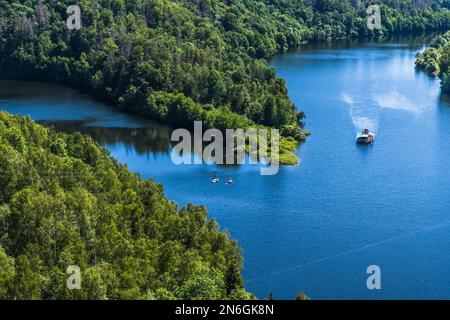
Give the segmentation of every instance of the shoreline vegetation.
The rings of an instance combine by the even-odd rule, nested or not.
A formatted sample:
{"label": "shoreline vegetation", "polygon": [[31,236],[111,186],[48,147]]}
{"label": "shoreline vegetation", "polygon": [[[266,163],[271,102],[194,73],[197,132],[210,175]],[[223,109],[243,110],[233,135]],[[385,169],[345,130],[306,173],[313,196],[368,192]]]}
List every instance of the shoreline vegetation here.
{"label": "shoreline vegetation", "polygon": [[450,30],[444,34],[438,36],[433,39],[423,53],[418,53],[416,59],[416,65],[417,69],[421,70],[434,77],[439,77],[441,80],[441,84],[442,92],[448,94],[450,93],[450,72],[449,68],[450,64]]}
{"label": "shoreline vegetation", "polygon": [[[236,241],[230,239],[227,232],[221,232],[215,220],[208,220],[205,207],[191,205],[181,208],[164,196],[162,186],[150,180],[143,180],[114,159],[89,136],[78,133],[60,133],[37,124],[28,117],[13,116],[0,111],[0,299],[189,299],[255,299],[253,295],[245,291],[240,273],[242,266],[242,255]],[[82,285],[80,290],[68,290],[66,269],[73,264],[81,269]]]}
{"label": "shoreline vegetation", "polygon": [[[304,116],[289,99],[285,81],[276,77],[274,69],[267,66],[267,58],[296,47],[305,41],[379,36],[400,32],[419,32],[449,27],[449,2],[445,0],[401,1],[379,1],[383,18],[383,30],[371,32],[366,27],[366,8],[371,1],[313,0],[201,0],[197,1],[141,0],[80,0],[83,25],[80,31],[66,30],[66,9],[73,1],[12,1],[0,0],[0,72],[5,78],[69,83],[117,106],[120,110],[159,120],[173,126],[190,128],[195,120],[203,120],[210,128],[246,128],[250,124],[279,129],[285,140],[281,144],[285,163],[298,163],[293,153],[307,133],[299,128]],[[36,124],[29,118],[0,114],[0,299],[255,299],[244,289],[241,273],[243,255],[236,242],[218,228],[215,220],[208,220],[205,207],[191,205],[181,208],[164,197],[162,186],[150,180],[145,181],[119,163],[89,137],[78,133],[66,134],[57,132]],[[83,285],[81,290],[67,290],[67,267],[77,264],[82,269]]]}
{"label": "shoreline vegetation", "polygon": [[70,31],[66,26],[66,9],[73,1],[0,1],[0,73],[6,78],[60,82],[68,83],[93,93],[96,97],[116,105],[120,110],[155,119],[174,127],[192,128],[194,121],[203,121],[205,129],[247,128],[260,126],[279,129],[281,134],[280,149],[280,164],[296,165],[299,161],[294,152],[309,133],[300,126],[304,116],[289,98],[284,80],[276,77],[275,70],[267,66],[267,60],[276,54],[295,48],[308,41],[380,36],[400,32],[419,32],[444,28],[450,25],[449,6],[447,0],[399,1],[379,1],[384,29],[371,31],[366,26],[369,1],[310,0],[241,0],[225,1],[217,0],[183,1],[155,0],[105,0],[96,2],[80,0],[82,29]]}

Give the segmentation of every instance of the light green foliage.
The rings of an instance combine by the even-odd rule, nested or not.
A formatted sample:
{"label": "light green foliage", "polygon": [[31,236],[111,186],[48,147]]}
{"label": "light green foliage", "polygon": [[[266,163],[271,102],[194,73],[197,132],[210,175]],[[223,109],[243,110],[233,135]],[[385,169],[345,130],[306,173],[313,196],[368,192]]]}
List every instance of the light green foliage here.
{"label": "light green foliage", "polygon": [[232,291],[229,297],[232,300],[256,300],[256,297],[253,295],[245,291],[244,289],[240,288],[241,289],[236,289]]}
{"label": "light green foliage", "polygon": [[306,294],[302,292],[298,292],[296,296],[295,300],[304,301],[306,301],[311,300]]}
{"label": "light green foliage", "polygon": [[2,247],[0,245],[0,299],[6,299],[10,296],[10,292],[12,289],[14,277],[16,276],[15,271],[14,259],[6,254]]}
{"label": "light green foliage", "polygon": [[186,300],[198,300],[219,299],[225,294],[222,291],[224,287],[224,281],[223,276],[216,270],[212,270],[208,268],[202,268],[195,272],[193,277],[189,280],[184,283],[180,290],[179,296]]}
{"label": "light green foliage", "polygon": [[431,75],[440,77],[442,81],[441,83],[443,92],[450,93],[450,80],[449,76],[450,56],[450,31],[442,35],[437,36],[436,38],[432,40],[427,49],[422,53],[417,54],[416,60],[416,64],[417,68],[426,72]]}
{"label": "light green foliage", "polygon": [[25,141],[23,136],[19,130],[15,128],[6,128],[3,132],[2,136],[4,141],[8,143],[12,148],[21,153],[25,152]]}
{"label": "light green foliage", "polygon": [[[239,249],[235,241],[231,241],[226,233],[220,231],[215,221],[208,221],[205,208],[192,205],[180,209],[165,197],[161,186],[151,181],[144,181],[114,160],[90,138],[77,133],[71,134],[57,133],[34,123],[31,119],[0,113],[0,137],[5,137],[11,132],[21,137],[22,151],[15,149],[17,139],[2,139],[0,173],[2,177],[0,187],[0,298],[22,299],[227,299],[233,290],[243,290],[240,272],[242,261]],[[81,290],[68,290],[66,268],[71,265],[78,265],[81,269]]]}
{"label": "light green foliage", "polygon": [[51,151],[55,154],[61,156],[66,156],[67,154],[67,146],[64,140],[59,138],[52,142],[52,143],[50,147]]}

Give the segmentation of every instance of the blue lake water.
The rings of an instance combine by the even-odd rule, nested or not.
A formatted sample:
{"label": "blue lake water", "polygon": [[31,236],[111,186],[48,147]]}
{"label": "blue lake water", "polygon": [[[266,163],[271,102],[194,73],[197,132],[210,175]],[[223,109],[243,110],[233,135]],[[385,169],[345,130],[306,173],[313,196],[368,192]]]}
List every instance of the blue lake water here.
{"label": "blue lake water", "polygon": [[[71,89],[51,84],[0,81],[0,108],[13,113],[30,115],[36,120],[50,122],[59,130],[79,130],[90,134],[109,150],[114,157],[145,178],[152,178],[164,185],[167,196],[184,206],[189,202],[206,205],[211,216],[239,242],[245,259],[244,275],[246,288],[262,299],[272,292],[275,299],[293,299],[301,289],[314,299],[411,299],[450,298],[450,103],[440,95],[439,81],[414,70],[414,54],[423,49],[429,38],[404,38],[397,40],[370,42],[342,42],[305,46],[297,51],[278,56],[271,61],[279,76],[285,79],[292,99],[307,115],[304,126],[313,133],[297,152],[302,164],[295,167],[282,167],[277,176],[259,176],[259,167],[247,165],[230,168],[220,168],[205,165],[175,166],[170,159],[169,128],[124,114]],[[366,286],[368,265],[380,265],[382,290],[370,291]],[[354,142],[357,131],[366,127],[376,132],[376,143],[370,147],[358,146]],[[216,169],[224,181],[227,174],[232,174],[235,182],[231,187],[221,183],[213,186],[209,181]]]}

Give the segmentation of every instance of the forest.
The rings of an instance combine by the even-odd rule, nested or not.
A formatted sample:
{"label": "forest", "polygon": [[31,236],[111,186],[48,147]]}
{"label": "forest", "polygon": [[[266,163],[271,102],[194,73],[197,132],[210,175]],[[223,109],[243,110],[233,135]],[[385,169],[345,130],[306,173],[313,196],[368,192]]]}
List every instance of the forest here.
{"label": "forest", "polygon": [[417,53],[416,64],[417,68],[424,71],[430,75],[441,78],[441,84],[443,93],[450,93],[450,74],[449,70],[450,62],[450,31],[442,35],[440,35],[433,39],[426,50],[422,53]]}
{"label": "forest", "polygon": [[[241,252],[236,242],[230,239],[226,232],[221,232],[215,220],[208,220],[205,207],[190,205],[180,208],[164,196],[162,186],[149,180],[145,181],[112,158],[89,137],[79,133],[63,134],[34,123],[30,118],[14,116],[1,112],[0,120],[0,299],[252,299],[251,295],[244,290],[240,270],[242,266]],[[81,267],[82,290],[69,290],[66,286],[66,268],[72,264]]]}
{"label": "forest", "polygon": [[[290,101],[284,80],[276,77],[275,71],[267,65],[267,59],[278,53],[297,47],[306,41],[376,36],[398,32],[417,32],[446,28],[450,25],[449,0],[387,0],[377,1],[381,8],[383,30],[370,31],[366,26],[367,18],[366,8],[372,1],[312,0],[182,0],[178,1],[162,0],[63,0],[55,1],[33,0],[0,0],[0,72],[2,78],[8,78],[65,82],[90,91],[97,96],[112,103],[122,110],[162,121],[174,127],[192,128],[194,120],[203,120],[206,128],[247,128],[255,124],[280,129],[283,138],[281,142],[282,162],[295,164],[297,160],[290,152],[295,150],[296,142],[304,140],[307,133],[300,128],[304,114]],[[82,26],[80,30],[68,30],[66,23],[68,6],[79,3],[81,10]]]}

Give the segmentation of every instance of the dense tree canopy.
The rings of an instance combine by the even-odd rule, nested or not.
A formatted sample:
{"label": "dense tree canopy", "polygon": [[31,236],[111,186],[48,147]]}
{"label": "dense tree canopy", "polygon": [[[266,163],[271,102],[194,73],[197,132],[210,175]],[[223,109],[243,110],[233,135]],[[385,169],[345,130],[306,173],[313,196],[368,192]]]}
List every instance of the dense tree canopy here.
{"label": "dense tree canopy", "polygon": [[[239,247],[225,233],[219,231],[215,221],[208,221],[205,208],[189,205],[181,209],[165,198],[161,185],[141,179],[111,157],[90,138],[79,133],[69,134],[57,133],[34,123],[30,118],[15,117],[0,112],[0,299],[176,299],[199,299],[252,298],[242,287],[240,272],[242,262]],[[71,265],[78,265],[81,269],[82,290],[68,290],[66,286],[66,268]]]}
{"label": "dense tree canopy", "polygon": [[429,74],[435,76],[439,76],[442,80],[442,88],[445,93],[450,93],[450,31],[442,35],[440,35],[433,39],[429,46],[423,53],[418,53],[416,61],[416,65],[419,69],[423,70]]}

